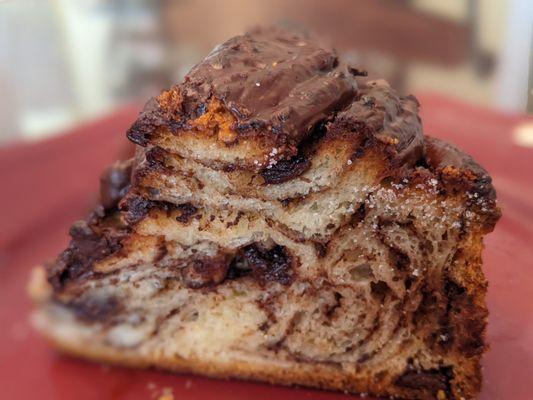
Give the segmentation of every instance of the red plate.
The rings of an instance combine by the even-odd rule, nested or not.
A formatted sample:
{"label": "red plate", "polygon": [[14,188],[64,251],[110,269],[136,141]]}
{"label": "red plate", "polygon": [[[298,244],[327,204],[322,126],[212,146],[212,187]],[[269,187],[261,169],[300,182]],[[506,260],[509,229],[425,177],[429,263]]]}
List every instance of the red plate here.
{"label": "red plate", "polygon": [[[189,375],[175,375],[151,371],[138,371],[98,365],[58,355],[30,328],[28,320],[30,306],[25,289],[31,267],[56,255],[67,243],[67,230],[72,221],[84,215],[96,199],[98,175],[102,169],[114,159],[126,142],[122,133],[136,116],[136,107],[130,107],[115,112],[109,117],[78,129],[70,134],[36,144],[0,149],[1,214],[0,245],[0,388],[0,399],[154,399],[164,394],[172,394],[175,399],[185,400],[190,399],[310,399],[349,398],[342,394],[303,389],[284,388],[246,382],[213,380]],[[533,400],[533,390],[530,386],[533,374],[533,149],[514,145],[513,133],[520,124],[533,123],[531,118],[506,115],[469,106],[437,96],[421,96],[423,122],[427,133],[453,141],[473,155],[493,176],[504,214],[495,232],[486,237],[485,271],[490,283],[488,302],[490,310],[489,337],[491,348],[484,358],[484,385],[481,399]]]}

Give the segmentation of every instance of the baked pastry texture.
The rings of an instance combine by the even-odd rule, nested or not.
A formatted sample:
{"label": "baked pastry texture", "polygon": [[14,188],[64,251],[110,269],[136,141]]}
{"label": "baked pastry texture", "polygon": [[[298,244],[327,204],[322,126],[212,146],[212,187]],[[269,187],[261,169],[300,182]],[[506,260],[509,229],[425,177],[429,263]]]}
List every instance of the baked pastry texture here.
{"label": "baked pastry texture", "polygon": [[423,135],[416,98],[399,96],[385,81],[367,79],[361,72],[340,62],[333,51],[321,48],[315,40],[277,28],[257,29],[223,43],[191,70],[182,82],[150,101],[126,135],[139,146],[134,159],[111,166],[102,177],[101,205],[85,220],[72,225],[70,246],[53,262],[36,270],[30,288],[36,307],[34,321],[39,330],[60,349],[85,358],[133,366],[192,372],[217,377],[232,377],[413,399],[471,399],[481,390],[480,357],[485,349],[486,287],[481,258],[483,236],[492,230],[500,215],[490,177],[472,158],[450,144]]}

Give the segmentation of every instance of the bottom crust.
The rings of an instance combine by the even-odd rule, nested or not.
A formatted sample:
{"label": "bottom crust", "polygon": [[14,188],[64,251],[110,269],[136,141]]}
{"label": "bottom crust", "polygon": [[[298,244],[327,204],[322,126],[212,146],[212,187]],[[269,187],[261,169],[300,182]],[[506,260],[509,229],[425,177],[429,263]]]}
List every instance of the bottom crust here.
{"label": "bottom crust", "polygon": [[[398,387],[390,384],[386,376],[380,382],[373,377],[360,373],[350,373],[333,364],[303,362],[283,361],[245,356],[239,353],[232,356],[231,351],[223,357],[187,357],[162,355],[155,351],[141,353],[133,349],[113,347],[105,343],[92,340],[90,334],[82,324],[73,323],[70,316],[64,321],[52,317],[46,306],[34,313],[32,317],[34,325],[54,347],[63,353],[90,360],[113,365],[142,369],[152,368],[180,373],[191,373],[219,379],[229,379],[234,378],[287,386],[299,386],[340,391],[363,395],[388,396],[392,398],[413,399],[433,399],[444,400],[449,399],[442,390],[435,395],[424,391]],[[479,370],[479,358],[473,358],[462,363],[461,368],[467,376]],[[467,396],[458,399],[472,398]]]}
{"label": "bottom crust", "polygon": [[[74,337],[70,339],[57,335],[53,331],[40,329],[45,338],[58,350],[63,353],[90,360],[113,365],[142,369],[152,368],[180,373],[191,373],[219,379],[238,379],[262,382],[276,385],[293,386],[304,386],[313,388],[334,390],[366,395],[379,393],[403,398],[424,399],[429,397],[414,397],[406,391],[392,391],[388,388],[371,381],[367,378],[340,372],[333,367],[322,365],[314,365],[289,362],[278,363],[271,360],[241,360],[225,361],[214,359],[183,358],[179,357],[171,358],[161,357],[154,353],[144,357],[132,351],[117,349],[106,345],[93,343],[88,346],[85,341],[79,341]],[[35,314],[34,318],[38,320],[47,316]]]}

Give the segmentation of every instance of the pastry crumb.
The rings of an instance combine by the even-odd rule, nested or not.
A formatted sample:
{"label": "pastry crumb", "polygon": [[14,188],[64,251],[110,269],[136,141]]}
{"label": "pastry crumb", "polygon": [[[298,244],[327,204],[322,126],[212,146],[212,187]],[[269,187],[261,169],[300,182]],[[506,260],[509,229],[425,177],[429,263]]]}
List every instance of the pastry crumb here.
{"label": "pastry crumb", "polygon": [[162,393],[163,392],[158,398],[158,400],[174,400],[174,397],[172,388],[167,388],[169,387],[163,389]]}

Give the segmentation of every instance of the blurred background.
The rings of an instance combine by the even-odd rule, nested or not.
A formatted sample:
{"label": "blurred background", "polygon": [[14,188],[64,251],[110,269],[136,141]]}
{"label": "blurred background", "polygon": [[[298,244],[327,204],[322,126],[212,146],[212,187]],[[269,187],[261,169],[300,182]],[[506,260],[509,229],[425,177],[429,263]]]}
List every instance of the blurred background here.
{"label": "blurred background", "polygon": [[126,104],[140,104],[172,83],[177,81],[216,44],[257,24],[281,24],[316,33],[334,46],[352,63],[376,76],[385,77],[403,93],[436,92],[471,103],[514,113],[532,113],[533,105],[531,68],[533,0],[397,0],[393,1],[365,0],[226,0],[222,1],[190,0],[0,0],[0,146],[19,140],[33,140],[57,134],[82,122],[96,118]]}

